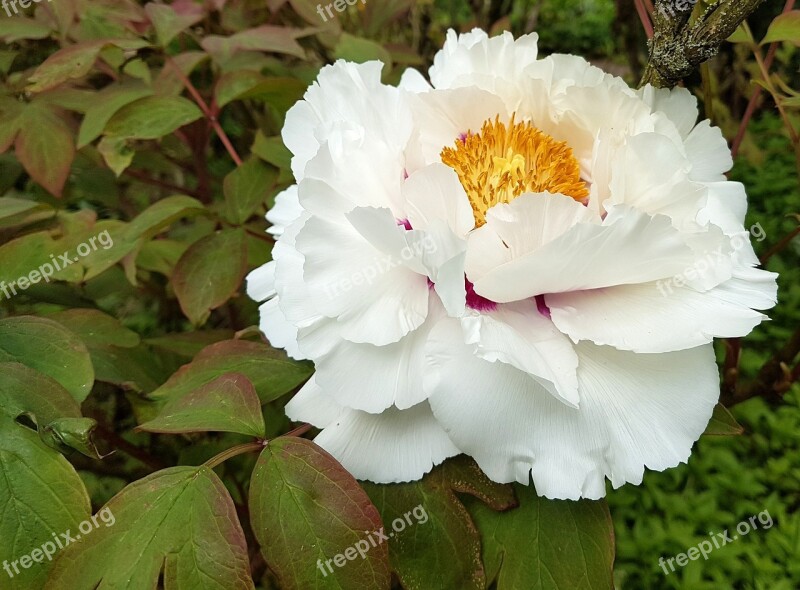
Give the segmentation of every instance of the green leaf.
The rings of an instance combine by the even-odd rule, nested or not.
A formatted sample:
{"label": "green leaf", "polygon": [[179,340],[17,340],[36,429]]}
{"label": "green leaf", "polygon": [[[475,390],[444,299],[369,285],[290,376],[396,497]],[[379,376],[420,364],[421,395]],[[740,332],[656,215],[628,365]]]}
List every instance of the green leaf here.
{"label": "green leaf", "polygon": [[718,403],[714,408],[712,416],[703,435],[722,436],[733,436],[743,434],[744,428],[738,424],[733,416],[722,404]]}
{"label": "green leaf", "polygon": [[66,452],[70,449],[74,449],[91,458],[102,459],[102,455],[98,451],[92,439],[92,434],[97,425],[94,419],[69,417],[56,420],[45,426],[40,432],[41,439],[49,446],[60,452]]}
{"label": "green leaf", "polygon": [[766,35],[761,42],[762,45],[768,43],[780,41],[790,41],[796,45],[800,45],[800,10],[793,10],[779,15],[771,22]]}
{"label": "green leaf", "polygon": [[36,70],[30,78],[31,85],[28,89],[32,92],[42,92],[69,80],[83,77],[91,70],[101,50],[107,42],[101,41],[90,41],[69,46],[50,55]]}
{"label": "green leaf", "polygon": [[203,19],[204,15],[202,10],[195,10],[188,12],[184,10],[179,14],[175,8],[165,4],[147,3],[145,6],[145,12],[153,24],[160,44],[166,46],[179,34],[186,29]]}
{"label": "green leaf", "polygon": [[45,589],[50,590],[92,590],[99,587],[123,590],[137,590],[156,587],[163,570],[163,587],[167,590],[190,588],[213,590],[252,590],[254,586],[250,573],[246,542],[233,502],[224,485],[210,468],[202,467],[177,467],[160,471],[130,485],[111,500],[100,512],[111,515],[104,526],[95,529],[67,547],[57,558]]}
{"label": "green leaf", "polygon": [[307,89],[307,84],[302,81],[295,78],[273,77],[265,80],[240,95],[239,98],[246,99],[257,99],[265,102],[275,108],[278,112],[283,113],[287,112],[296,102],[302,98]]}
{"label": "green leaf", "polygon": [[152,90],[136,80],[134,83],[113,84],[105,88],[96,95],[96,99],[87,109],[79,131],[77,146],[81,148],[90,143],[100,136],[109,121],[115,113],[125,106],[135,101],[153,94]]}
{"label": "green leaf", "polygon": [[29,316],[20,316],[0,320],[0,362],[18,362],[48,375],[63,386],[78,402],[82,402],[88,395],[94,382],[94,373],[89,354],[84,344],[71,332],[59,324],[51,320]]}
{"label": "green leaf", "polygon": [[19,130],[21,117],[25,104],[12,98],[4,96],[0,96],[0,153],[4,153],[14,142]]}
{"label": "green leaf", "polygon": [[[3,517],[0,521],[0,561],[14,562],[52,538],[52,533],[58,534],[77,527],[78,523],[90,514],[88,495],[72,466],[57,453],[43,444],[34,432],[14,421],[23,416],[35,422],[42,436],[47,426],[63,419],[80,419],[80,406],[60,384],[43,373],[16,362],[2,362],[0,366],[0,484],[0,504],[3,508]],[[29,563],[29,569],[18,567],[19,571],[5,588],[24,590],[41,587],[51,563]]]}
{"label": "green leaf", "polygon": [[455,492],[472,495],[487,503],[495,510],[503,510],[516,505],[512,487],[491,482],[470,458],[462,456],[450,460],[435,469],[420,481],[402,484],[379,485],[367,483],[362,484],[380,512],[387,531],[391,531],[389,546],[392,567],[406,590],[425,590],[436,587],[483,590],[486,582],[482,563],[480,538],[469,514]]}
{"label": "green leaf", "polygon": [[19,119],[19,131],[15,141],[15,150],[20,161],[34,180],[55,196],[60,197],[69,174],[75,154],[74,140],[72,131],[66,122],[67,117],[59,110],[44,103],[32,102],[26,106]]}
{"label": "green leaf", "polygon": [[250,219],[253,215],[266,201],[272,192],[277,178],[277,172],[257,159],[252,159],[247,161],[228,175],[224,181],[224,192],[226,203],[226,217],[232,224],[243,224]]}
{"label": "green leaf", "polygon": [[193,102],[181,97],[160,97],[156,96],[143,98],[125,106],[113,115],[105,129],[106,135],[134,139],[158,139],[173,132],[178,129],[203,117],[203,113]]}
{"label": "green leaf", "polygon": [[78,336],[89,349],[99,347],[112,345],[127,348],[134,348],[141,342],[138,334],[126,328],[115,318],[97,310],[89,309],[71,309],[53,314],[49,318],[61,324]]}
{"label": "green leaf", "polygon": [[194,325],[202,325],[208,320],[211,311],[225,304],[239,288],[247,271],[247,250],[244,230],[238,229],[226,229],[203,238],[192,245],[179,260],[175,268],[172,279],[173,288],[184,313]]}
{"label": "green leaf", "polygon": [[[0,292],[4,298],[10,299],[22,293],[24,289],[18,285],[19,279],[25,277],[27,281],[32,282],[31,278],[40,282],[43,272],[48,274],[55,268],[53,261],[58,261],[57,257],[68,249],[67,239],[56,240],[47,232],[38,232],[22,236],[0,246],[0,259],[3,263],[0,267]],[[81,280],[83,275],[80,265],[72,264],[54,272],[50,280],[64,280],[72,282],[77,282]],[[40,274],[40,278],[30,277],[33,270]],[[50,264],[49,268],[44,266]]]}
{"label": "green leaf", "polygon": [[225,37],[213,35],[207,36],[201,41],[201,46],[218,61],[227,61],[235,53],[239,51],[260,51],[290,55],[301,58],[305,58],[305,52],[295,39],[305,34],[300,30],[269,25],[259,27],[239,32],[229,37]]}
{"label": "green leaf", "polygon": [[63,325],[81,338],[89,351],[95,371],[95,380],[114,384],[124,389],[138,391],[150,391],[158,387],[157,376],[152,375],[150,370],[153,364],[152,355],[146,347],[142,346],[138,334],[124,327],[118,320],[99,311],[88,309],[73,309],[53,314],[49,317]]}
{"label": "green leaf", "polygon": [[168,334],[164,336],[147,339],[146,343],[150,345],[190,359],[194,358],[197,355],[206,347],[224,340],[231,340],[235,334],[233,330],[222,330],[220,329]]}
{"label": "green leaf", "polygon": [[250,485],[251,524],[265,559],[280,581],[280,587],[289,590],[306,590],[314,588],[366,588],[377,590],[390,588],[390,574],[386,544],[371,545],[368,539],[373,531],[379,531],[383,527],[377,510],[353,477],[330,455],[309,441],[293,437],[280,437],[270,442],[258,459]]}
{"label": "green leaf", "polygon": [[283,353],[275,350],[262,343],[237,340],[227,340],[210,345],[203,349],[190,364],[184,365],[164,384],[149,396],[153,399],[161,401],[179,399],[225,374],[238,373],[245,375],[253,385],[262,403],[272,401],[296,388],[310,376],[311,370],[307,364],[292,361]]}
{"label": "green leaf", "polygon": [[754,41],[751,35],[746,27],[741,24],[727,40],[728,42],[733,43],[753,43]]}
{"label": "green leaf", "polygon": [[161,199],[140,213],[128,226],[123,237],[124,241],[131,242],[141,239],[149,239],[160,233],[176,221],[182,218],[205,213],[205,206],[197,200],[188,196],[178,195]]}
{"label": "green leaf", "polygon": [[52,211],[51,207],[44,203],[33,201],[8,197],[2,197],[0,200],[0,229],[5,228],[13,227],[21,223],[35,213],[45,211]]}
{"label": "green leaf", "polygon": [[138,427],[139,430],[162,433],[215,432],[231,432],[265,438],[265,426],[259,398],[251,382],[243,374],[231,373],[222,376],[180,398],[169,402],[162,410],[156,418]]}
{"label": "green leaf", "polygon": [[282,170],[291,170],[291,162],[292,154],[285,146],[281,136],[267,137],[259,130],[256,134],[252,150],[253,153],[263,160],[277,167]]}
{"label": "green leaf", "polygon": [[21,16],[16,15],[12,18],[0,17],[0,39],[7,43],[13,43],[20,40],[34,40],[43,39],[50,36],[52,31],[51,27],[41,22]]}
{"label": "green leaf", "polygon": [[264,81],[265,77],[258,72],[250,70],[237,70],[226,74],[221,77],[217,83],[215,89],[215,98],[218,105],[221,108],[234,101],[239,99],[242,95]]}
{"label": "green leaf", "polygon": [[[19,561],[23,556],[31,555],[36,548],[43,548],[52,556],[59,550],[53,540],[68,532],[77,532],[79,524],[91,515],[89,497],[80,478],[70,463],[61,455],[45,445],[33,431],[12,421],[6,417],[0,416],[0,504],[3,508],[3,516],[0,520],[0,562],[8,562],[14,577],[4,582],[3,587],[9,590],[27,590],[42,588],[53,563],[38,553],[39,561],[29,561],[27,570]],[[2,571],[0,575],[5,579],[8,572]]]}
{"label": "green leaf", "polygon": [[499,513],[479,503],[471,503],[470,509],[481,535],[483,547],[483,558],[488,583],[496,582],[496,590],[515,590],[521,588],[528,590],[609,590],[613,589],[612,570],[614,558],[614,531],[606,501],[590,501],[550,500],[537,496],[533,487],[514,484],[520,508]]}
{"label": "green leaf", "polygon": [[378,60],[384,63],[390,70],[392,66],[392,61],[390,53],[383,47],[374,41],[353,36],[347,33],[343,33],[335,49],[335,58],[362,63],[373,60]]}
{"label": "green leaf", "polygon": [[38,427],[43,427],[60,418],[81,418],[80,404],[58,382],[45,374],[18,362],[1,362],[0,367],[0,415],[12,421],[24,415],[33,420]]}
{"label": "green leaf", "polygon": [[124,138],[110,137],[105,137],[98,143],[98,150],[108,166],[118,178],[132,163],[135,155],[135,151],[130,145],[128,139]]}

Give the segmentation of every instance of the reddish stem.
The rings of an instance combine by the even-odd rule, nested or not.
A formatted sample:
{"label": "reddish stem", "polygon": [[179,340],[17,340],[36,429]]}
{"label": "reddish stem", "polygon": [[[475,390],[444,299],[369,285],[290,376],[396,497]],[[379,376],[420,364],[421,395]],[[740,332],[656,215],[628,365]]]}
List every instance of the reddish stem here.
{"label": "reddish stem", "polygon": [[[731,149],[733,158],[736,157],[741,146],[749,122],[755,113],[758,101],[763,91],[763,87],[758,84],[754,89],[746,108],[745,112],[734,140]],[[764,63],[764,66],[767,72],[771,68],[779,43],[775,42],[770,44]],[[787,0],[783,9],[782,13],[786,13],[794,9],[795,0]]]}
{"label": "reddish stem", "polygon": [[647,35],[648,39],[652,39],[654,32],[653,26],[651,21],[650,16],[644,4],[644,0],[634,0],[635,6],[639,17],[645,31]]}
{"label": "reddish stem", "polygon": [[796,228],[760,257],[760,262],[763,267],[771,257],[785,248],[796,236],[800,235],[800,226]]}
{"label": "reddish stem", "polygon": [[167,56],[166,59],[176,72],[178,76],[209,122],[222,143],[237,166],[242,166],[242,161],[224,130],[222,128],[217,118],[218,112],[212,111],[191,81],[174,61],[171,57]]}

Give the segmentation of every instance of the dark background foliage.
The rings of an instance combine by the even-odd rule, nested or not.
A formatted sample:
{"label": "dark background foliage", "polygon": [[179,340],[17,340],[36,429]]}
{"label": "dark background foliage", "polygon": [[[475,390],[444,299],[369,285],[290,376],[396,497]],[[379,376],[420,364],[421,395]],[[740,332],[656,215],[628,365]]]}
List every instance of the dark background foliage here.
{"label": "dark background foliage", "polygon": [[[610,491],[606,502],[553,502],[537,498],[530,488],[495,485],[464,457],[449,461],[420,482],[395,486],[361,485],[309,441],[313,431],[289,423],[282,407],[313,370],[271,348],[258,334],[258,306],[243,294],[244,274],[270,259],[272,243],[264,218],[277,193],[294,182],[279,134],[288,108],[301,97],[322,66],[336,59],[383,60],[385,82],[396,83],[406,67],[427,68],[450,28],[539,33],[541,53],[575,52],[635,85],[646,68],[650,0],[365,0],[324,21],[311,0],[176,0],[170,3],[123,0],[44,0],[0,12],[0,280],[18,290],[0,301],[0,560],[15,561],[105,507],[114,511],[114,526],[100,526],[58,554],[54,562],[35,563],[12,578],[0,571],[2,589],[119,587],[212,588],[612,588],[620,588],[734,588],[791,590],[800,586],[800,402],[798,354],[800,145],[797,139],[800,80],[800,20],[792,2],[765,1],[714,59],[683,81],[699,98],[702,113],[722,128],[737,155],[731,177],[746,184],[750,200],[747,225],[761,227],[765,238],[754,245],[767,268],[780,273],[780,300],[771,320],[745,339],[718,343],[723,398],[733,415],[721,411],[709,430],[729,436],[703,436],[688,464],[663,473],[647,473],[643,484]],[[775,522],[666,576],[658,563],[766,509]],[[315,560],[330,558],[417,506],[431,518],[324,577]],[[48,280],[21,285],[24,276],[93,240],[95,246]],[[700,1],[695,18],[709,5]]]}

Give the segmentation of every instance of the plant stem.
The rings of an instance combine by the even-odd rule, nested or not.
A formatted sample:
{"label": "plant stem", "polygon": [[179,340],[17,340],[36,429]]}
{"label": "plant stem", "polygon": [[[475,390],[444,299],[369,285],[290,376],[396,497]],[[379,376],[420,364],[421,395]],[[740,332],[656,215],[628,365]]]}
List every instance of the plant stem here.
{"label": "plant stem", "polygon": [[213,111],[209,107],[189,78],[183,72],[170,56],[166,56],[166,61],[171,65],[186,88],[210,123],[222,143],[237,166],[242,166],[242,161],[224,130],[222,128],[217,118],[217,113]]}

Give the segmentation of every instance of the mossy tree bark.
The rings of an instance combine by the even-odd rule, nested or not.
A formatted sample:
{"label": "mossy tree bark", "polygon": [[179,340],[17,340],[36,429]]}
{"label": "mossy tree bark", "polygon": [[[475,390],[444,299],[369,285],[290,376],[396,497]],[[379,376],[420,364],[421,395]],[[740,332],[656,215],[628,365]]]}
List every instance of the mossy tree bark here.
{"label": "mossy tree bark", "polygon": [[715,55],[721,45],[756,8],[763,0],[720,0],[711,6],[701,15],[694,20],[690,19],[695,3],[688,0],[656,0],[653,21],[654,34],[649,43],[649,58],[640,86],[648,83],[658,87],[672,87],[695,70],[701,64]]}

